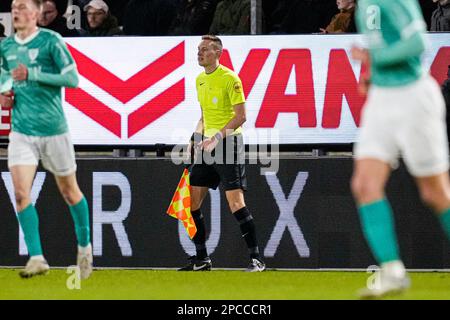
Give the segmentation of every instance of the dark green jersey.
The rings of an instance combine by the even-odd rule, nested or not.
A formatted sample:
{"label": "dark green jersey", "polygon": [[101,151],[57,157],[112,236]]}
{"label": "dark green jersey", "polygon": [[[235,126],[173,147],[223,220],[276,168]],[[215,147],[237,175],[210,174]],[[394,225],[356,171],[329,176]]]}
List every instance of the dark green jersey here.
{"label": "dark green jersey", "polygon": [[[13,89],[15,94],[14,107],[12,113],[12,131],[33,136],[51,136],[66,133],[68,129],[62,106],[62,87],[76,87],[78,83],[78,76],[76,65],[61,36],[55,32],[41,28],[27,39],[22,40],[16,36],[11,36],[0,43],[1,70],[0,93]],[[25,65],[28,69],[28,79],[24,81],[12,81],[10,72],[21,64]]]}
{"label": "dark green jersey", "polygon": [[367,36],[371,61],[371,73],[372,81],[375,85],[388,87],[405,85],[419,79],[423,72],[421,62],[421,54],[425,51],[424,34],[426,30],[426,25],[423,19],[420,7],[416,0],[359,0],[358,5],[356,19],[358,30]]}

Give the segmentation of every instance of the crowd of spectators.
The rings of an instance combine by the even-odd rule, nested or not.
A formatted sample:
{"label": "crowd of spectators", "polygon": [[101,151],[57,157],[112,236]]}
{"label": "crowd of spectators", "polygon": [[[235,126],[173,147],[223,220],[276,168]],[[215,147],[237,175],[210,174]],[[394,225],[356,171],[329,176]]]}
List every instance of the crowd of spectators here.
{"label": "crowd of spectators", "polygon": [[[39,21],[40,25],[58,32],[66,37],[85,36],[118,36],[122,35],[139,36],[189,35],[201,35],[209,33],[219,35],[235,35],[250,34],[251,16],[251,0],[45,0],[42,15]],[[352,33],[356,32],[354,17],[357,0],[262,0],[262,26],[263,34],[291,34]],[[428,30],[437,32],[450,31],[450,0],[419,0],[428,26]],[[12,0],[0,0],[0,12],[9,12]],[[66,20],[72,20],[74,13],[80,15],[79,24],[68,24]],[[79,10],[70,10],[76,6]]]}

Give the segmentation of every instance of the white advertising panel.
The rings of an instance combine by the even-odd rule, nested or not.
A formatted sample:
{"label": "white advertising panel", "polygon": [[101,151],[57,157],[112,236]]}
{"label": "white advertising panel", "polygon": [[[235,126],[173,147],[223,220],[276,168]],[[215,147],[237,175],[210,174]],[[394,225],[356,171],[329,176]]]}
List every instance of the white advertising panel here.
{"label": "white advertising panel", "polygon": [[[195,78],[204,70],[197,64],[197,48],[201,37],[115,37],[111,38],[70,38],[66,41],[77,63],[80,74],[79,89],[66,89],[64,106],[74,143],[78,145],[140,145],[161,143],[170,144],[186,144],[201,115],[201,110],[197,100]],[[362,69],[360,64],[350,58],[351,45],[364,43],[359,35],[278,35],[274,36],[244,36],[222,37],[225,50],[220,62],[238,73],[242,80],[246,97],[247,121],[244,125],[245,143],[256,144],[278,142],[284,144],[354,143],[359,124],[361,111],[365,100],[358,92],[357,87]],[[425,67],[439,80],[445,79],[450,57],[450,34],[427,34],[429,45],[423,58]]]}

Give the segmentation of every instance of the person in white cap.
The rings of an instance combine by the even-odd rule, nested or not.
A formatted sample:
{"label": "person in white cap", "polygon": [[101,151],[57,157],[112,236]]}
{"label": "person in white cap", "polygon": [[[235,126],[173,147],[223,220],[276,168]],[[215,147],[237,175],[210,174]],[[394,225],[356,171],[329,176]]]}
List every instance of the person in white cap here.
{"label": "person in white cap", "polygon": [[122,35],[123,33],[121,29],[118,25],[117,19],[110,14],[108,5],[104,1],[100,0],[91,0],[84,8],[84,10],[87,14],[87,32],[86,36],[109,36]]}

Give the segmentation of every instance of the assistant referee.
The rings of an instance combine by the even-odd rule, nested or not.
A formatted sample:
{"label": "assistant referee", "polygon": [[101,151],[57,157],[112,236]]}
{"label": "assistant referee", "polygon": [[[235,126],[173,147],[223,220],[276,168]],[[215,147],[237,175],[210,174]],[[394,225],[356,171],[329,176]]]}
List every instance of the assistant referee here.
{"label": "assistant referee", "polygon": [[198,48],[198,63],[205,69],[196,79],[197,96],[202,110],[202,115],[192,136],[189,150],[196,153],[196,162],[192,168],[190,176],[191,186],[191,205],[192,215],[197,227],[197,233],[193,239],[196,249],[196,256],[190,257],[189,264],[178,270],[183,271],[201,271],[210,270],[212,265],[206,249],[206,236],[204,219],[200,209],[209,188],[215,189],[222,183],[230,209],[240,226],[241,232],[249,251],[250,261],[246,271],[251,272],[265,271],[265,265],[260,256],[253,218],[244,201],[244,192],[247,187],[245,172],[244,149],[241,125],[246,121],[245,98],[241,81],[237,74],[220,64],[219,60],[223,50],[222,42],[218,37],[211,35],[204,35]]}

